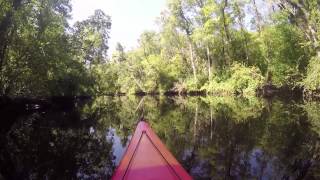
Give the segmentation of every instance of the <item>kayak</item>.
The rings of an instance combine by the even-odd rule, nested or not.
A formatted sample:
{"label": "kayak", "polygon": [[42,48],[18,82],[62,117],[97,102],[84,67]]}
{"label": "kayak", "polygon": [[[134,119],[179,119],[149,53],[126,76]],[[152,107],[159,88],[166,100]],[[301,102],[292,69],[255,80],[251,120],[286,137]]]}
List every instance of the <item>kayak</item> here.
{"label": "kayak", "polygon": [[192,178],[175,158],[161,141],[159,137],[153,132],[148,123],[144,121],[140,121],[138,124],[127,149],[121,160],[119,165],[113,175],[111,180],[191,180]]}

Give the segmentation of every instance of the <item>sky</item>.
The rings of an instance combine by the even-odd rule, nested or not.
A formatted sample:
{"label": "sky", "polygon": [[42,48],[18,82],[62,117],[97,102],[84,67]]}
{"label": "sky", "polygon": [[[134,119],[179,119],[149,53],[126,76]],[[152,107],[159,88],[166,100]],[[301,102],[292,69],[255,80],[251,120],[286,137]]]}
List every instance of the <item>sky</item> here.
{"label": "sky", "polygon": [[106,14],[111,16],[112,22],[111,32],[110,36],[109,45],[110,48],[108,54],[111,55],[115,48],[116,43],[119,42],[125,47],[125,50],[129,50],[137,46],[139,37],[142,32],[146,30],[157,30],[156,19],[165,8],[166,0],[72,0],[72,17],[71,24],[75,23],[74,22],[83,20],[94,14],[94,10],[99,9],[103,10]]}

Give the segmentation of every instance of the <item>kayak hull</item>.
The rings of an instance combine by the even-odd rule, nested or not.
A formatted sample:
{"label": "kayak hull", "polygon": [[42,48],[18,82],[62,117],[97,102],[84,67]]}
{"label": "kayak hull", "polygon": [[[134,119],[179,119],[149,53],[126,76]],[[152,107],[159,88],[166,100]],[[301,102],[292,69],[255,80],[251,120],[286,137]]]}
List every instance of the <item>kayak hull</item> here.
{"label": "kayak hull", "polygon": [[140,121],[138,124],[133,136],[127,149],[121,161],[112,178],[112,180],[121,180],[125,179],[132,180],[164,180],[162,179],[171,180],[188,180],[192,178],[175,158],[161,141],[159,137],[153,132],[148,123],[144,121]]}

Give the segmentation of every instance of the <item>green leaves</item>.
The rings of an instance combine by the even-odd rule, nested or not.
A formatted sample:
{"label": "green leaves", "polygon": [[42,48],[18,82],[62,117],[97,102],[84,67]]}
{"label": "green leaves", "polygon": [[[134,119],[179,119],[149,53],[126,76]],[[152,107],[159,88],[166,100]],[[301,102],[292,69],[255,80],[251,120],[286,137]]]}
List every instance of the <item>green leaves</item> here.
{"label": "green leaves", "polygon": [[[259,9],[260,4],[266,6],[266,2],[243,0],[239,1],[225,0],[221,1],[205,0],[170,0],[166,11],[161,14],[160,21],[160,31],[147,31],[141,34],[138,48],[127,52],[123,46],[119,44],[111,60],[107,57],[108,43],[110,36],[111,18],[100,10],[96,10],[94,14],[84,21],[78,22],[71,28],[68,23],[71,10],[70,0],[32,0],[22,4],[22,0],[14,1],[0,1],[0,93],[13,96],[20,95],[65,95],[105,93],[134,93],[138,92],[161,93],[172,90],[180,92],[202,91],[217,92],[228,95],[238,93],[245,95],[253,95],[256,87],[262,86],[263,76],[271,75],[266,79],[278,86],[303,86],[311,90],[319,89],[316,63],[313,59],[309,62],[310,58],[320,54],[319,35],[319,3],[315,0],[309,2],[291,1],[272,2],[271,6],[277,5],[282,8],[271,11],[266,8],[266,12],[261,13]],[[255,19],[257,24],[251,24],[247,21],[251,18]],[[251,30],[250,26],[260,26]]]}
{"label": "green leaves", "polygon": [[307,74],[304,80],[303,79],[303,84],[307,89],[312,91],[320,89],[320,65],[319,61],[320,61],[319,57],[313,57],[310,61],[308,66],[307,73]]}
{"label": "green leaves", "polygon": [[96,10],[94,15],[85,20],[81,22],[77,22],[73,30],[73,38],[72,36],[73,41],[72,43],[76,52],[77,58],[81,58],[78,60],[88,65],[105,63],[107,58],[108,43],[109,37],[109,31],[111,27],[111,18],[102,11],[100,10]]}
{"label": "green leaves", "polygon": [[206,83],[201,89],[206,91],[209,95],[210,94],[221,96],[232,96],[236,94],[238,94],[246,97],[255,96],[256,92],[256,88],[257,90],[264,82],[264,78],[261,73],[259,69],[256,67],[246,67],[243,65],[238,63],[234,63],[231,67],[230,69],[225,72],[224,73],[227,78],[225,79],[219,79],[219,75],[212,80]]}
{"label": "green leaves", "polygon": [[[3,37],[4,47],[4,51],[0,52],[4,59],[1,59],[0,74],[0,95],[18,96],[32,96],[69,95],[92,94],[93,77],[91,77],[85,61],[92,63],[101,63],[105,61],[108,45],[109,31],[111,24],[110,17],[106,15],[101,11],[97,10],[94,15],[71,30],[67,21],[70,16],[71,6],[69,0],[33,0],[26,3],[18,4],[10,2],[5,3],[0,1],[1,4],[6,5],[0,7],[0,23],[8,30]],[[11,22],[4,25],[2,17],[9,13],[6,21]]]}

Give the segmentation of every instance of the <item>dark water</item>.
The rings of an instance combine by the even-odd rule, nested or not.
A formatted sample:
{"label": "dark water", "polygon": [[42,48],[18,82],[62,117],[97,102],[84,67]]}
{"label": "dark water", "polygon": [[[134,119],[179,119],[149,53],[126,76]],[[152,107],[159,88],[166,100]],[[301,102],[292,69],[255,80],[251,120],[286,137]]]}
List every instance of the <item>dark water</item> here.
{"label": "dark water", "polygon": [[134,129],[143,108],[146,117],[155,131],[188,172],[196,179],[320,179],[320,103],[312,102],[306,103],[274,100],[270,101],[259,99],[246,99],[207,97],[170,98],[164,97],[119,97],[115,98],[105,97],[100,97],[93,100],[76,102],[71,108],[60,108],[54,107],[44,110],[38,109],[34,106],[27,111],[18,110],[13,107],[3,107],[0,112],[0,179],[109,179],[113,171],[118,164]]}

